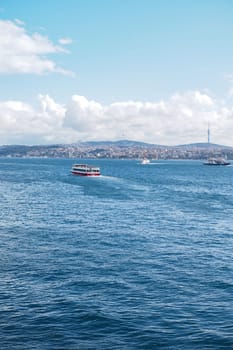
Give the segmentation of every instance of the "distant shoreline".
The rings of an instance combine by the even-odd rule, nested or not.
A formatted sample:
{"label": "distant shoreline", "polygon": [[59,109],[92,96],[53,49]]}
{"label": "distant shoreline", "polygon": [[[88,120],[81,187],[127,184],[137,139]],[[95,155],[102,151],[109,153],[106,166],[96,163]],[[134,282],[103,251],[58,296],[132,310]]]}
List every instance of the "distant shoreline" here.
{"label": "distant shoreline", "polygon": [[233,159],[233,147],[213,144],[209,143],[199,143],[174,146],[168,146],[156,145],[124,140],[125,141],[107,142],[86,142],[74,144],[35,145],[34,146],[18,145],[8,145],[0,146],[0,157],[23,158],[67,158],[71,159],[76,158],[103,159],[141,159],[145,158],[157,160],[164,159],[178,160],[180,159],[201,160],[206,159],[209,157],[223,156],[228,159]]}

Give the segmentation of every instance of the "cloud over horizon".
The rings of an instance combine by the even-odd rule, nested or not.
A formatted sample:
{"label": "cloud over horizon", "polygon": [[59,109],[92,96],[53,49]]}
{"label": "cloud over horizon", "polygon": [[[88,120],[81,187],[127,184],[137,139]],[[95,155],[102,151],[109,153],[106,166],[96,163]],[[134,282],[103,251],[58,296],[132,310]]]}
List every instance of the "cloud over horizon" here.
{"label": "cloud over horizon", "polygon": [[81,141],[99,140],[112,140],[127,139],[147,142],[156,144],[173,145],[194,142],[205,142],[207,138],[207,126],[209,121],[211,128],[211,142],[225,144],[233,146],[231,132],[233,125],[233,109],[222,102],[213,99],[206,94],[198,91],[190,91],[182,94],[175,94],[165,101],[153,102],[143,102],[137,101],[117,102],[107,105],[103,105],[98,102],[90,100],[83,96],[73,95],[66,105],[61,105],[48,95],[39,95],[37,107],[18,101],[6,101],[0,102],[1,144],[36,144],[69,143]]}
{"label": "cloud over horizon", "polygon": [[47,58],[48,55],[62,53],[68,53],[67,49],[63,48],[61,45],[71,43],[71,40],[67,38],[59,41],[60,45],[56,45],[50,41],[47,37],[37,33],[31,34],[27,33],[22,22],[18,20],[13,21],[7,20],[0,20],[0,74],[34,74],[39,75],[50,72],[54,73],[58,73],[66,75],[72,75],[73,73],[56,65],[55,61]]}

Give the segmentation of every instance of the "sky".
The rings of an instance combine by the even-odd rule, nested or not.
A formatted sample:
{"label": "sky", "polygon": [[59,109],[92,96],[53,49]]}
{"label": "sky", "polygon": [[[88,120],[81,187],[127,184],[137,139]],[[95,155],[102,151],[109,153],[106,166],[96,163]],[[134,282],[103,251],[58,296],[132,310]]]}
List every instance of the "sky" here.
{"label": "sky", "polygon": [[197,142],[207,142],[207,129],[210,124],[210,142],[233,146],[233,5],[233,0],[42,0],[38,1],[20,0],[0,0],[0,145],[11,144],[44,144],[73,143],[83,141],[98,141],[126,139],[164,145],[174,145]]}

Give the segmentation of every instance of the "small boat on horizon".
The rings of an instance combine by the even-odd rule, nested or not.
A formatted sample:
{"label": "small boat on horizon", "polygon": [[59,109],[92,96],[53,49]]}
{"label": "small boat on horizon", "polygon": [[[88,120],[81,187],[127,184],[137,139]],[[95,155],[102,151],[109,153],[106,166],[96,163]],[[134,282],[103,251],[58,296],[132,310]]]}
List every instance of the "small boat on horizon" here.
{"label": "small boat on horizon", "polygon": [[224,158],[220,157],[217,158],[213,157],[211,159],[210,157],[207,161],[203,163],[204,165],[217,166],[226,166],[232,164]]}
{"label": "small boat on horizon", "polygon": [[98,167],[86,164],[73,164],[72,167],[71,172],[73,175],[86,176],[100,176],[100,168]]}
{"label": "small boat on horizon", "polygon": [[150,164],[150,160],[145,158],[141,160],[141,164],[145,165],[146,164]]}

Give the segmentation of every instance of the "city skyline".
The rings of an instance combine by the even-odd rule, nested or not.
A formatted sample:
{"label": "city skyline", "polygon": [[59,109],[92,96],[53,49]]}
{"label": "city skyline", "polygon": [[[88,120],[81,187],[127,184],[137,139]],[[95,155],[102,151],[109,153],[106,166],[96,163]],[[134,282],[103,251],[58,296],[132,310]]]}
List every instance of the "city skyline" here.
{"label": "city skyline", "polygon": [[0,2],[0,70],[1,80],[0,119],[1,125],[0,144],[42,144],[69,143],[81,141],[115,140],[126,139],[158,144],[171,145],[200,142],[204,142],[211,137],[211,142],[233,146],[232,136],[233,118],[233,74],[231,38],[233,33],[233,3],[227,0],[220,1],[214,0],[197,1],[127,0],[123,1],[105,0],[81,0],[29,2],[25,0],[10,0]]}

